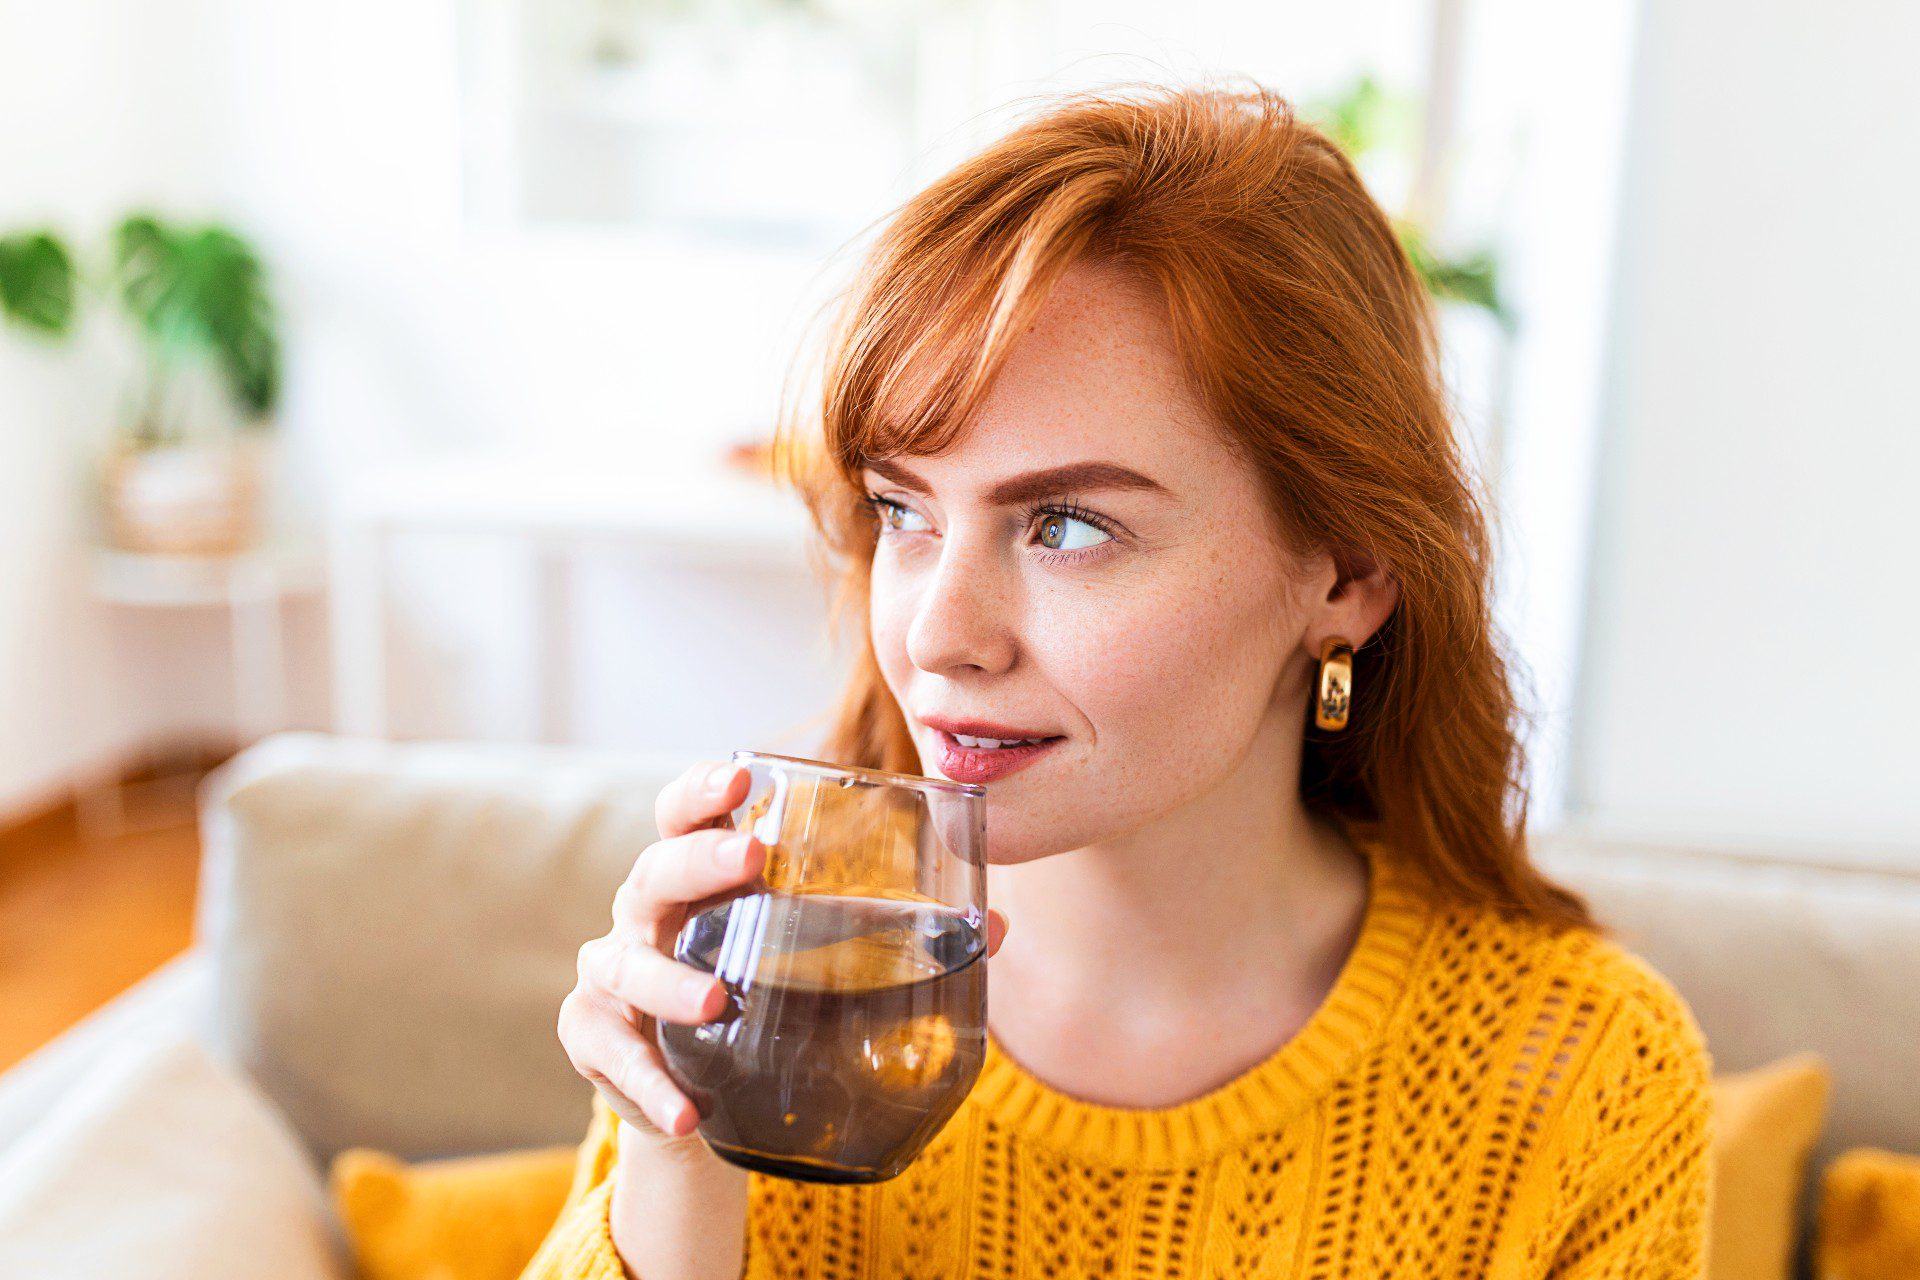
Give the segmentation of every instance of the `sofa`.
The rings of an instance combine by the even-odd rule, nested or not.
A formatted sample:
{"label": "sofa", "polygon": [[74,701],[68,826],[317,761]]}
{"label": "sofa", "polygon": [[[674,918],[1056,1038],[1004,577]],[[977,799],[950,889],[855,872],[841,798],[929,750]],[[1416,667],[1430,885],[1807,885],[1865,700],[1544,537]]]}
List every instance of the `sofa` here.
{"label": "sofa", "polygon": [[[371,1147],[413,1160],[577,1142],[589,1119],[591,1092],[572,1070],[555,1036],[556,1009],[573,982],[578,944],[604,931],[613,888],[652,839],[654,795],[690,758],[469,743],[389,743],[302,733],[277,735],[240,754],[205,781],[200,797],[204,852],[194,946],[0,1078],[0,1167],[74,1088],[130,1046],[186,1038],[259,1091],[301,1154],[317,1214],[326,1162],[348,1147]],[[1567,831],[1538,837],[1535,855],[1546,869],[1588,894],[1603,918],[1686,995],[1707,1037],[1717,1071],[1737,1071],[1810,1050],[1831,1068],[1831,1109],[1812,1159],[1800,1213],[1809,1216],[1819,1173],[1838,1152],[1861,1145],[1920,1152],[1920,1103],[1912,1091],[1920,1038],[1920,873],[1605,842]]]}

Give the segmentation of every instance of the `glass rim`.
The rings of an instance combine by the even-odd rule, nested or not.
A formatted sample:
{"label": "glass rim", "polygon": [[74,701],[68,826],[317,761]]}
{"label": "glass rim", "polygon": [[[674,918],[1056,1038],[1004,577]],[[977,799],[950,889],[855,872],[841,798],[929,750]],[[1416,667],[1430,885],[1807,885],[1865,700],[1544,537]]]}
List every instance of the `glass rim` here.
{"label": "glass rim", "polygon": [[752,750],[741,749],[731,752],[731,762],[762,761],[785,766],[797,766],[810,772],[827,776],[849,778],[871,784],[903,787],[919,790],[935,790],[983,800],[988,795],[984,785],[963,783],[946,779],[851,766],[843,766],[817,760]]}

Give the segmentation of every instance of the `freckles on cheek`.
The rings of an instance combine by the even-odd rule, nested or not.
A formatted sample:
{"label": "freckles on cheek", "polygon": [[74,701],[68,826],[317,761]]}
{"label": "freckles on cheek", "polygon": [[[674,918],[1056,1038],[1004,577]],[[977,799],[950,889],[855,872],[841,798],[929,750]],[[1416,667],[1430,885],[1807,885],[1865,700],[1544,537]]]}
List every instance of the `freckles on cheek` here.
{"label": "freckles on cheek", "polygon": [[890,684],[897,685],[909,663],[906,651],[908,618],[876,597],[870,606],[869,621],[869,637],[877,663]]}
{"label": "freckles on cheek", "polygon": [[1251,729],[1264,707],[1273,664],[1270,621],[1235,592],[1231,577],[1201,584],[1186,582],[1106,601],[1102,619],[1089,626],[1076,647],[1072,681],[1103,748],[1115,751],[1108,763],[1129,773],[1148,768],[1174,774],[1212,769]]}
{"label": "freckles on cheek", "polygon": [[913,575],[897,573],[883,575],[877,564],[868,594],[868,637],[877,667],[888,690],[904,713],[909,706],[912,687],[925,676],[915,663],[911,642],[925,596],[923,580]]}
{"label": "freckles on cheek", "polygon": [[1187,696],[1189,687],[1205,681],[1205,672],[1194,667],[1208,662],[1211,640],[1202,636],[1191,595],[1159,587],[1100,597],[1089,610],[1060,610],[1049,629],[1055,669],[1062,684],[1069,685],[1099,735],[1123,742],[1139,734],[1157,736],[1165,727],[1167,715]]}

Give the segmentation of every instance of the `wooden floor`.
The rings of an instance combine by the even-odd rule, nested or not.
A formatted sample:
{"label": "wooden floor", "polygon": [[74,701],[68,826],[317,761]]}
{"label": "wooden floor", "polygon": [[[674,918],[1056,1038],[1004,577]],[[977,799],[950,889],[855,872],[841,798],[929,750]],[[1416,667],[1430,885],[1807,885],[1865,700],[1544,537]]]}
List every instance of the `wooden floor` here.
{"label": "wooden floor", "polygon": [[39,823],[33,832],[13,834],[0,850],[0,1071],[10,1066],[189,945],[199,847],[190,807],[176,806],[165,826],[84,840],[71,819]]}

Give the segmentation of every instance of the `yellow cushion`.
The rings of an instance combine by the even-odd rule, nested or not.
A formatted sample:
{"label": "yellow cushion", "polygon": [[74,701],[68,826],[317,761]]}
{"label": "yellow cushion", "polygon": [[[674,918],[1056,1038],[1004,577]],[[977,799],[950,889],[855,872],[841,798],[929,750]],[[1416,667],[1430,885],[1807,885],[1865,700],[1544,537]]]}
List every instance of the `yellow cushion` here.
{"label": "yellow cushion", "polygon": [[1822,1179],[1817,1228],[1818,1274],[1825,1280],[1894,1280],[1920,1276],[1920,1157],[1867,1148],[1846,1151],[1829,1166]]}
{"label": "yellow cushion", "polygon": [[570,1146],[410,1164],[380,1152],[354,1148],[339,1155],[332,1165],[329,1182],[332,1201],[354,1251],[362,1280],[516,1280],[561,1212],[574,1177],[577,1149]]}
{"label": "yellow cushion", "polygon": [[1714,1077],[1714,1168],[1707,1275],[1710,1280],[1786,1280],[1791,1272],[1806,1161],[1822,1130],[1830,1092],[1830,1071],[1820,1054],[1802,1053],[1743,1072]]}
{"label": "yellow cushion", "polygon": [[[331,1180],[335,1205],[357,1255],[364,1280],[516,1280],[572,1193],[605,1176],[605,1169],[586,1167],[596,1152],[605,1153],[598,1133],[613,1120],[596,1093],[593,1124],[583,1145],[410,1165],[382,1153],[352,1149],[335,1159]],[[1799,1196],[1806,1160],[1822,1129],[1830,1088],[1830,1073],[1820,1055],[1808,1053],[1714,1079],[1714,1183],[1707,1280],[1785,1280],[1791,1270]],[[1861,1272],[1857,1280],[1879,1280],[1880,1272]]]}

